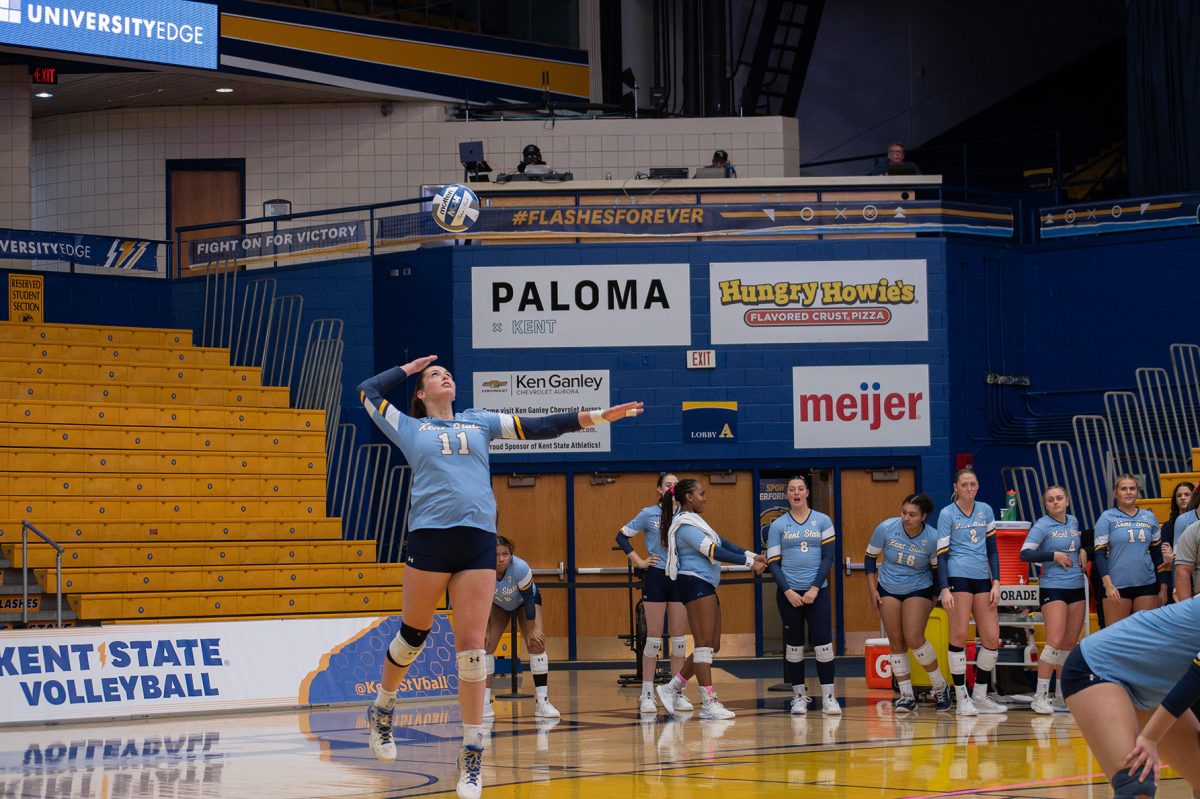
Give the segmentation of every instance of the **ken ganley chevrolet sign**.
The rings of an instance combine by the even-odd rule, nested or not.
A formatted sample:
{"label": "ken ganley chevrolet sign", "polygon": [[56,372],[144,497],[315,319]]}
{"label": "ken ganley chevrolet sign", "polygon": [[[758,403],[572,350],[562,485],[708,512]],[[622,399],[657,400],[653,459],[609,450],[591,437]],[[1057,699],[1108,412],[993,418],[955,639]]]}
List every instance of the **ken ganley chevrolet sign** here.
{"label": "ken ganley chevrolet sign", "polygon": [[184,66],[216,69],[218,65],[218,12],[215,4],[177,0],[60,0],[56,2],[37,2],[33,0],[0,0],[0,43],[18,46]]}

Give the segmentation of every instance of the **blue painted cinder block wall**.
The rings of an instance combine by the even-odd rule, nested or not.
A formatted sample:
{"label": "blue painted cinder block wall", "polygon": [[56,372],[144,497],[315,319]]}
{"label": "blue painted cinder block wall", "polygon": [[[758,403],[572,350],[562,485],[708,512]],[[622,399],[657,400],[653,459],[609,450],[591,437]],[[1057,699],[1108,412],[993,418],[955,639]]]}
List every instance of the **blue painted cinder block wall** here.
{"label": "blue painted cinder block wall", "polygon": [[[151,278],[133,277],[126,274],[96,275],[48,272],[36,272],[44,277],[45,293],[44,321],[51,323],[145,327],[173,327],[171,288],[167,280]],[[0,284],[7,289],[9,272],[30,273],[26,270],[0,269]],[[8,319],[8,302],[0,310],[3,319]]]}
{"label": "blue painted cinder block wall", "polygon": [[[459,379],[459,407],[471,406],[471,386],[460,377],[475,371],[605,369],[611,372],[613,402],[643,400],[648,412],[634,423],[613,427],[613,452],[601,454],[493,456],[496,466],[536,463],[548,468],[587,461],[654,469],[660,466],[687,467],[787,469],[832,465],[897,464],[917,467],[920,483],[936,486],[949,483],[950,445],[950,376],[946,355],[949,340],[945,241],[916,239],[770,243],[627,245],[454,248],[453,279],[454,353]],[[715,262],[747,262],[918,259],[927,261],[929,341],[784,345],[720,345],[717,349],[717,370],[686,370],[684,346],[656,346],[652,340],[639,347],[548,349],[474,349],[471,337],[471,269],[475,267],[560,265],[566,269],[590,265],[645,263],[687,263],[691,265],[692,349],[710,348],[709,265]],[[928,448],[862,449],[799,451],[793,447],[792,402],[792,367],[863,364],[865,380],[873,364],[928,364],[930,369],[931,444]],[[683,444],[681,438],[682,402],[704,400],[738,401],[737,443]]]}

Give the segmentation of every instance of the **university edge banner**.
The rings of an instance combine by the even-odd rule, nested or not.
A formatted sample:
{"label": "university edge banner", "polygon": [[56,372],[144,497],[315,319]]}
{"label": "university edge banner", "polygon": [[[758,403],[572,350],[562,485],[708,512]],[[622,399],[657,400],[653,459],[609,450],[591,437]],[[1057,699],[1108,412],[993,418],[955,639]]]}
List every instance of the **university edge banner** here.
{"label": "university edge banner", "polygon": [[[400,616],[143,625],[8,632],[0,634],[0,724],[115,718],[237,709],[303,706],[362,701],[374,696],[387,645],[400,626]],[[446,696],[457,693],[453,639],[448,618],[438,614],[424,654],[409,671],[398,695],[404,699]]]}
{"label": "university edge banner", "polygon": [[711,263],[709,283],[712,344],[758,344],[893,341],[928,341],[927,269],[925,260],[841,260],[834,261]]}
{"label": "university edge banner", "polygon": [[123,270],[158,271],[158,242],[149,240],[31,230],[0,228],[0,259],[64,262]]}

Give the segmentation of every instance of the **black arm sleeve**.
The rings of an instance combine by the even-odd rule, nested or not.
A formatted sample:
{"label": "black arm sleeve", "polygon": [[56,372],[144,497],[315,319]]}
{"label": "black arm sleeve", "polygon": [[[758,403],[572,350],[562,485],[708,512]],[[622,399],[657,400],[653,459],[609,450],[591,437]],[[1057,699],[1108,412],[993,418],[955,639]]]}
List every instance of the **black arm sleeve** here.
{"label": "black arm sleeve", "polygon": [[1101,578],[1109,574],[1108,557],[1108,546],[1097,547],[1094,554],[1094,560],[1098,576]]}
{"label": "black arm sleeve", "polygon": [[831,539],[823,543],[821,549],[821,559],[818,568],[817,574],[813,585],[819,587],[830,579],[832,570],[835,562],[835,539]]}
{"label": "black arm sleeve", "polygon": [[1195,658],[1188,670],[1167,695],[1162,702],[1162,706],[1173,716],[1177,718],[1185,711],[1192,708],[1200,699],[1200,658]]}
{"label": "black arm sleeve", "polygon": [[768,570],[780,590],[786,592],[790,587],[783,573],[779,560],[768,563]]}
{"label": "black arm sleeve", "polygon": [[749,551],[734,543],[722,537],[718,546],[738,555],[741,559],[741,562],[744,562],[745,554]]}
{"label": "black arm sleeve", "polygon": [[719,546],[714,546],[712,558],[720,562],[740,565],[744,565],[746,560],[745,555],[746,551],[739,546],[722,538]]}
{"label": "black arm sleeve", "polygon": [[1030,563],[1038,563],[1054,561],[1054,550],[1029,549],[1022,549],[1020,552],[1020,558],[1023,562]]}
{"label": "black arm sleeve", "polygon": [[932,572],[934,573],[939,593],[943,590],[948,588],[948,568],[940,567],[936,564],[932,566]]}
{"label": "black arm sleeve", "polygon": [[985,544],[989,566],[989,570],[991,577],[990,579],[998,581],[1000,574],[998,550],[994,533],[986,537]]}
{"label": "black arm sleeve", "polygon": [[631,542],[628,537],[621,532],[617,532],[615,539],[615,542],[619,548],[623,551],[626,556],[632,553],[634,549]]}
{"label": "black arm sleeve", "polygon": [[878,555],[873,556],[869,553],[867,553],[864,558],[863,565],[865,574],[871,574],[876,572],[878,567],[878,563],[877,561]]}
{"label": "black arm sleeve", "polygon": [[545,416],[527,417],[513,416],[518,433],[518,437],[525,440],[535,440],[555,438],[565,433],[574,432],[583,429],[579,422],[577,413],[564,413]]}
{"label": "black arm sleeve", "polygon": [[523,601],[523,606],[527,620],[534,620],[536,617],[536,597],[537,593],[536,584],[531,583],[528,589],[520,591]]}
{"label": "black arm sleeve", "polygon": [[386,395],[390,393],[407,379],[407,375],[401,367],[394,367],[365,380],[357,386],[360,395],[370,400],[377,408],[381,405]]}
{"label": "black arm sleeve", "polygon": [[1168,583],[1168,572],[1159,572],[1158,569],[1163,563],[1163,557],[1161,543],[1157,544],[1150,544],[1149,549],[1150,554],[1155,570],[1157,580],[1160,584],[1164,584]]}

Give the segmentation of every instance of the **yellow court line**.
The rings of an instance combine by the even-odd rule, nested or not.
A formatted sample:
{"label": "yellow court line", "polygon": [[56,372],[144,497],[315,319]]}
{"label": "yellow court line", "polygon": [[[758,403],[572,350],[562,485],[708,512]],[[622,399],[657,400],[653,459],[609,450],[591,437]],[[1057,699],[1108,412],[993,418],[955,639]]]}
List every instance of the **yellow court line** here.
{"label": "yellow court line", "polygon": [[553,91],[586,98],[589,92],[589,67],[516,55],[478,51],[456,47],[393,39],[372,35],[330,30],[295,24],[221,14],[221,37],[246,41],[361,61],[535,89],[542,88],[542,73],[549,70]]}

